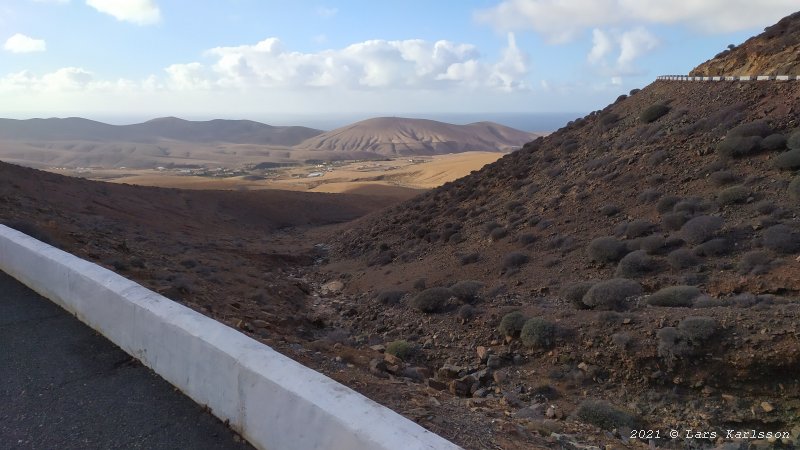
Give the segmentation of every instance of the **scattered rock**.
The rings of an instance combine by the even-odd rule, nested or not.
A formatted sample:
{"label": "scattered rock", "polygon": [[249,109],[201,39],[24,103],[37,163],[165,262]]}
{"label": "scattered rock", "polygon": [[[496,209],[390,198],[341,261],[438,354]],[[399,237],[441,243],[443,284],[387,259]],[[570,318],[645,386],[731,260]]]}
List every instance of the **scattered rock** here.
{"label": "scattered rock", "polygon": [[486,363],[488,368],[492,369],[496,369],[501,367],[502,363],[502,361],[500,357],[496,355],[491,355],[487,357]]}
{"label": "scattered rock", "polygon": [[449,364],[444,364],[437,372],[438,378],[447,380],[451,379],[458,378],[459,375],[463,368]]}
{"label": "scattered rock", "polygon": [[381,378],[388,378],[388,374],[386,373],[387,369],[387,365],[385,361],[381,359],[375,358],[370,361],[369,368],[370,373]]}
{"label": "scattered rock", "polygon": [[433,378],[429,378],[426,382],[427,386],[433,389],[441,391],[448,389],[448,384],[444,382],[437,380]]}
{"label": "scattered rock", "polygon": [[476,349],[478,359],[483,363],[486,362],[491,352],[491,349],[484,346],[478,346]]}
{"label": "scattered rock", "polygon": [[773,411],[775,409],[773,405],[768,402],[764,401],[760,403],[760,405],[763,411],[769,413]]}

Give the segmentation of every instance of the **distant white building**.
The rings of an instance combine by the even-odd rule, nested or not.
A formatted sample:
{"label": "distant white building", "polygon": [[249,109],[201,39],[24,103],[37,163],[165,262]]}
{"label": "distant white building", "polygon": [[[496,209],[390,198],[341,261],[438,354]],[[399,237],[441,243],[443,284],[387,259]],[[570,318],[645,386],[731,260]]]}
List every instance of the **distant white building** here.
{"label": "distant white building", "polygon": [[320,172],[312,172],[307,175],[308,178],[311,178],[320,177],[324,175],[324,173]]}

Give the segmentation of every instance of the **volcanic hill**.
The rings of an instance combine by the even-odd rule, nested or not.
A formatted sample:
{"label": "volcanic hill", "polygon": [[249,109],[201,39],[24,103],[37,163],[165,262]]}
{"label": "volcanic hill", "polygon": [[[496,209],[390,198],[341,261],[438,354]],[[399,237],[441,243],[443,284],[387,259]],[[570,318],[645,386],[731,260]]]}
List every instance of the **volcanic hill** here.
{"label": "volcanic hill", "polygon": [[491,122],[479,122],[466,125],[457,125],[430,120],[393,117],[379,117],[358,122],[310,138],[294,147],[299,150],[368,153],[390,156],[419,155],[432,155],[470,151],[509,151],[536,137],[537,134],[525,132]]}

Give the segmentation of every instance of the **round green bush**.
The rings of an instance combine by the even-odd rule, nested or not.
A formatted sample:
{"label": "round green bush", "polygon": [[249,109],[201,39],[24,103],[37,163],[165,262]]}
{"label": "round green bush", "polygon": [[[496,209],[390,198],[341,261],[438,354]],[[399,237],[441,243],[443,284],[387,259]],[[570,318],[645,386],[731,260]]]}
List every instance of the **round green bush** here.
{"label": "round green bush", "polygon": [[796,201],[800,201],[800,175],[793,178],[788,187],[788,192],[790,196]]}
{"label": "round green bush", "polygon": [[791,134],[787,140],[786,145],[788,148],[793,149],[800,149],[800,129],[798,129]]}
{"label": "round green bush", "polygon": [[795,170],[800,169],[800,149],[793,149],[780,154],[774,159],[773,166],[778,169],[783,170]]}
{"label": "round green bush", "polygon": [[416,295],[410,302],[411,306],[425,313],[432,313],[441,311],[444,307],[448,299],[454,295],[453,290],[443,287],[434,287],[432,288],[426,289]]}
{"label": "round green bush", "polygon": [[598,283],[595,281],[583,281],[570,284],[562,288],[560,294],[566,299],[579,309],[588,309],[587,305],[583,303],[583,298],[591,287]]}
{"label": "round green bush", "polygon": [[715,216],[702,215],[694,218],[683,224],[680,230],[682,237],[688,242],[692,244],[700,244],[712,238],[716,232],[722,228],[724,221],[721,217]]}
{"label": "round green bush", "polygon": [[751,192],[745,187],[741,185],[734,185],[719,192],[717,198],[720,204],[724,205],[745,203]]}
{"label": "round green bush", "polygon": [[655,104],[645,109],[640,115],[640,120],[645,123],[649,123],[653,122],[668,113],[671,109],[667,106],[662,104]]}
{"label": "round green bush", "polygon": [[758,136],[731,136],[727,137],[717,145],[718,152],[723,156],[730,158],[742,157],[754,154],[760,150],[762,138]]}
{"label": "round green bush", "polygon": [[635,428],[640,424],[640,420],[633,414],[618,408],[606,401],[593,399],[587,399],[580,404],[574,413],[574,417],[582,422],[589,423],[607,431],[611,431],[622,427]]}
{"label": "round green bush", "polygon": [[707,341],[715,334],[718,328],[717,322],[712,317],[698,316],[691,316],[685,318],[679,323],[678,328],[683,334],[692,344],[697,345],[701,344]]}
{"label": "round green bush", "polygon": [[651,295],[647,300],[648,305],[670,307],[691,307],[695,298],[699,296],[701,292],[696,286],[673,286],[664,288]]}
{"label": "round green bush", "polygon": [[598,262],[606,263],[619,261],[627,252],[626,244],[613,237],[608,236],[594,239],[589,243],[587,250],[591,259]]}
{"label": "round green bush", "polygon": [[393,355],[403,359],[410,355],[412,353],[413,349],[412,345],[405,340],[399,340],[388,343],[386,347],[385,352]]}
{"label": "round green bush", "polygon": [[504,315],[497,330],[504,336],[515,337],[519,336],[520,333],[525,324],[526,320],[525,316],[521,313],[517,311]]}
{"label": "round green bush", "polygon": [[627,309],[627,301],[631,298],[641,295],[643,290],[640,284],[632,280],[621,278],[615,278],[609,280],[598,282],[587,291],[583,298],[583,303],[591,308],[603,310],[622,310]]}
{"label": "round green bush", "polygon": [[474,280],[463,280],[456,283],[450,288],[458,299],[467,302],[472,302],[476,300],[480,291],[485,286],[482,282]]}
{"label": "round green bush", "polygon": [[551,322],[541,318],[537,317],[526,321],[520,333],[520,340],[525,346],[535,348],[549,348],[555,343],[555,325]]}
{"label": "round green bush", "polygon": [[507,254],[503,262],[503,267],[510,269],[515,269],[520,267],[525,264],[529,261],[529,257],[525,254],[520,252],[512,252]]}
{"label": "round green bush", "polygon": [[667,257],[667,263],[674,269],[681,270],[697,266],[700,262],[700,258],[689,250],[684,248],[673,250]]}
{"label": "round green bush", "polygon": [[656,259],[650,256],[643,250],[637,250],[628,254],[620,260],[615,273],[615,276],[623,278],[633,278],[643,276],[655,272],[658,268],[658,263]]}
{"label": "round green bush", "polygon": [[784,135],[777,133],[768,136],[763,139],[761,143],[761,147],[765,150],[781,150],[786,147],[787,139]]}

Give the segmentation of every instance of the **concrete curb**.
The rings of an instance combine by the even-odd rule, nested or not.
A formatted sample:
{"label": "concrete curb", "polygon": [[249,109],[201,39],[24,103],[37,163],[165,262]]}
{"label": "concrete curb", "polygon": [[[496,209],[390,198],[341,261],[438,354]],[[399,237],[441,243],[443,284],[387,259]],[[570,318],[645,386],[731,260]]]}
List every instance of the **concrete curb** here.
{"label": "concrete curb", "polygon": [[748,76],[697,76],[675,75],[663,75],[657,77],[656,80],[661,81],[795,81],[800,80],[800,76],[788,75],[784,75],[770,76],[766,75]]}
{"label": "concrete curb", "polygon": [[212,413],[226,422],[259,449],[455,449],[459,447],[379,404],[321,374],[310,369],[233,329],[164,297],[106,269],[48,245],[0,224],[0,269],[70,312],[178,388],[199,404],[208,406]]}

